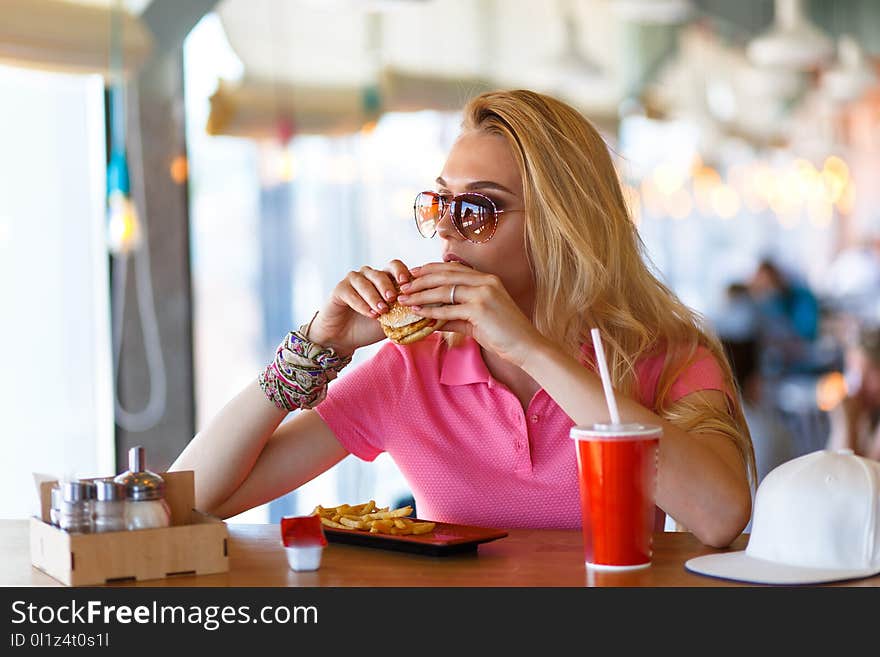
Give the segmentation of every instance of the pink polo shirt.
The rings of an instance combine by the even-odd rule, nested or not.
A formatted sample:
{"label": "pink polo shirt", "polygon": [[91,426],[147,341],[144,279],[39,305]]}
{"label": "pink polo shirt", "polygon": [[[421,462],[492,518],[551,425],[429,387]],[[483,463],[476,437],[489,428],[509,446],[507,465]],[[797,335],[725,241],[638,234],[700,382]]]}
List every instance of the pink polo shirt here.
{"label": "pink polo shirt", "polygon": [[[488,527],[579,528],[581,521],[575,448],[568,431],[575,423],[542,388],[536,391],[525,412],[516,396],[490,374],[482,357],[479,344],[471,338],[450,350],[438,332],[412,345],[400,346],[388,341],[373,357],[330,384],[326,399],[315,409],[345,448],[359,458],[372,462],[382,451],[388,452],[410,485],[420,518]],[[701,389],[725,390],[720,369],[711,354],[703,348],[692,366],[681,375],[671,390],[670,401]],[[639,369],[641,403],[651,409],[654,389],[663,358],[650,358]]]}

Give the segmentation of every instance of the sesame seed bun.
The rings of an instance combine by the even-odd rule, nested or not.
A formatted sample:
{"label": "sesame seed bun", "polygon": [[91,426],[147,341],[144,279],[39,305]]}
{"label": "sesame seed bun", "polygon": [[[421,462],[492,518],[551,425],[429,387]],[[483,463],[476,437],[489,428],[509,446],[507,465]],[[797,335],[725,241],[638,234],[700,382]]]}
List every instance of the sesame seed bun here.
{"label": "sesame seed bun", "polygon": [[[395,301],[387,312],[379,316],[378,320],[388,338],[398,344],[410,344],[426,337],[445,324],[445,320],[437,320],[430,318],[425,318],[418,315],[409,307],[401,305]],[[431,304],[435,306],[442,304]]]}

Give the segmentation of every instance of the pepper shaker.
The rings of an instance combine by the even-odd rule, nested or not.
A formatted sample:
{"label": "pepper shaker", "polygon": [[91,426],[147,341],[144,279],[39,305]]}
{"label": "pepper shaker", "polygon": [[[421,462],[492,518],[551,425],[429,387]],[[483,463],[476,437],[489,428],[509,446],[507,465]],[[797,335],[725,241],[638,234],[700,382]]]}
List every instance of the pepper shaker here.
{"label": "pepper shaker", "polygon": [[170,526],[170,509],[164,496],[165,482],[161,476],[146,469],[144,449],[141,445],[129,449],[129,470],[115,477],[114,481],[125,486],[125,514],[126,528],[130,530],[163,527]]}
{"label": "pepper shaker", "polygon": [[94,531],[98,533],[105,532],[121,531],[127,529],[125,511],[125,486],[110,480],[98,480],[96,484],[96,498],[94,502]]}
{"label": "pepper shaker", "polygon": [[58,512],[58,524],[61,529],[73,533],[91,533],[93,529],[92,518],[92,508],[91,504],[94,493],[94,485],[90,482],[74,480],[62,482],[61,491],[62,498]]}

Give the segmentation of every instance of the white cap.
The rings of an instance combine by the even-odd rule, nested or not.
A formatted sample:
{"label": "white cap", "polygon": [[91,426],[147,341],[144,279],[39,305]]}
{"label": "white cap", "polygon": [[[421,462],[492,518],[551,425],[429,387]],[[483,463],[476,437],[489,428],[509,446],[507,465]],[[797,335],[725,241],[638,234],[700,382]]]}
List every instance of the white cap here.
{"label": "white cap", "polygon": [[766,584],[809,584],[867,577],[880,573],[880,462],[856,456],[851,450],[814,452],[791,460],[772,470],[761,483],[756,494],[751,537],[745,551],[722,553],[697,557],[686,562],[685,567],[692,572],[727,579]]}

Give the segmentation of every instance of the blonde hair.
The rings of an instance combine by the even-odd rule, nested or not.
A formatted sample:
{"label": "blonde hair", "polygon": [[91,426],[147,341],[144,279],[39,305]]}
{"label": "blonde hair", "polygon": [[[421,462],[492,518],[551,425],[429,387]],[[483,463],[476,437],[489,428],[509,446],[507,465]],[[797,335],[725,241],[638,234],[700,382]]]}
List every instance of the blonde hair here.
{"label": "blonde hair", "polygon": [[[600,329],[614,387],[629,397],[637,398],[636,363],[654,354],[666,354],[655,392],[654,412],[687,431],[706,431],[729,436],[740,452],[753,485],[755,481],[755,456],[731,368],[718,339],[708,330],[701,317],[685,305],[650,272],[643,259],[644,247],[629,214],[608,148],[595,128],[577,110],[554,98],[527,90],[486,92],[472,99],[464,109],[463,129],[483,131],[505,137],[518,164],[523,182],[526,249],[536,288],[533,322],[538,331],[587,365],[592,357],[581,349],[589,340],[589,327]],[[707,348],[718,362],[731,395],[726,411],[693,401],[673,402],[667,400],[674,381],[694,360],[698,346]]]}

